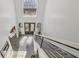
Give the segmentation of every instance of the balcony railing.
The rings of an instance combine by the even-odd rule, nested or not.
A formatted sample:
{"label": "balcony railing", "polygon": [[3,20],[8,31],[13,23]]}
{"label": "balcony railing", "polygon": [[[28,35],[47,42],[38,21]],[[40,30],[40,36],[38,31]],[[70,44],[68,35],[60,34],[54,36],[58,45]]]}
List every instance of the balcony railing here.
{"label": "balcony railing", "polygon": [[79,51],[79,49],[75,47],[65,44],[55,40],[50,37],[42,35],[36,34],[35,35],[35,39],[39,44],[40,46],[45,52],[48,56],[48,57],[53,58],[77,58],[77,56],[75,56],[68,52],[53,44],[52,44],[49,42],[47,40],[55,42],[63,45],[76,50]]}

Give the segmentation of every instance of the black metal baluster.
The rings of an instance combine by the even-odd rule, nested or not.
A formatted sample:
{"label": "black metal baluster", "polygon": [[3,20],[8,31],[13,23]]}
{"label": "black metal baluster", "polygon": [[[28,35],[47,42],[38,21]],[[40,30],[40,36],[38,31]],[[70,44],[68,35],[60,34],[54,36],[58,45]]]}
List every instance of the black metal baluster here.
{"label": "black metal baluster", "polygon": [[44,39],[44,37],[42,37],[42,39],[40,47],[41,49]]}

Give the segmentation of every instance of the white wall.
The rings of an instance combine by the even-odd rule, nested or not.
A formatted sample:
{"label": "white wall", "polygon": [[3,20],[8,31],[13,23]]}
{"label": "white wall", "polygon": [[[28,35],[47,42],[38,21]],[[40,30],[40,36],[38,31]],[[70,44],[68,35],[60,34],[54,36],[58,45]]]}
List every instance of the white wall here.
{"label": "white wall", "polygon": [[38,7],[37,12],[37,16],[35,17],[26,17],[28,16],[24,17],[23,10],[23,0],[14,0],[16,13],[17,14],[18,22],[23,22],[21,21],[26,22],[41,22],[43,18],[44,12],[45,7],[44,9],[46,1],[47,0],[38,0],[38,5],[37,9]]}
{"label": "white wall", "polygon": [[25,17],[23,18],[24,22],[42,22],[44,14],[45,8],[46,0],[38,0],[38,5],[37,9],[38,7],[37,12],[37,17]]}
{"label": "white wall", "polygon": [[45,35],[52,36],[54,38],[62,39],[64,41],[65,40],[70,41],[75,43],[79,43],[79,0],[47,0],[47,2],[45,14],[45,18],[43,24],[43,32]]}
{"label": "white wall", "polygon": [[14,7],[13,0],[0,0],[0,50],[2,48],[5,42],[8,38],[9,33],[13,25],[14,27],[15,24],[15,16]]}
{"label": "white wall", "polygon": [[[18,29],[18,23],[22,23],[23,25],[24,26],[24,22],[36,22],[34,23],[42,22],[44,14],[44,8],[45,10],[44,6],[45,7],[46,0],[38,0],[38,4],[37,15],[36,17],[24,17],[23,10],[23,0],[14,0],[16,13],[16,20],[17,18],[16,23],[17,24],[16,27]],[[23,28],[23,31],[22,31],[24,35],[24,27]],[[18,34],[18,30],[17,31]],[[18,36],[18,35],[17,34],[17,36]]]}

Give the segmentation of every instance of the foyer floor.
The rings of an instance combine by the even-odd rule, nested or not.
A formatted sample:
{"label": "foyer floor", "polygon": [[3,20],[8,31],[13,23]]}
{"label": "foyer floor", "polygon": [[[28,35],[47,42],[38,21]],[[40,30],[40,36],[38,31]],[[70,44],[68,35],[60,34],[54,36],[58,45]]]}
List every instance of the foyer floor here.
{"label": "foyer floor", "polygon": [[34,58],[38,58],[37,56],[37,49],[38,49],[40,53],[39,56],[42,58],[48,58],[48,57],[43,50],[43,48],[42,50],[37,42],[36,44],[36,40],[35,42],[33,35],[22,35],[24,36],[19,36],[21,37],[17,39],[16,36],[11,39],[10,40],[13,50],[13,57],[11,58],[33,58],[32,56],[32,55],[36,55]]}
{"label": "foyer floor", "polygon": [[[16,38],[16,36],[10,39],[11,44],[14,51],[14,55],[13,56],[14,58],[16,58],[18,54],[18,57],[24,57],[25,56],[25,57],[30,57],[31,56],[31,54],[33,54],[33,51],[34,51],[34,46],[33,46],[33,36],[30,35],[20,36],[20,38]],[[26,55],[27,52],[27,55]],[[30,53],[32,53],[30,54]],[[26,56],[25,55],[26,55]]]}

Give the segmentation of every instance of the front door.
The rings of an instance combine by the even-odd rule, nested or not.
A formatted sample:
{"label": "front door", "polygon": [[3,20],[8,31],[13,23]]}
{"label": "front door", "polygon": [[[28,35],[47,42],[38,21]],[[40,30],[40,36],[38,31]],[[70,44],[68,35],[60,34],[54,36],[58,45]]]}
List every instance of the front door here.
{"label": "front door", "polygon": [[25,30],[25,34],[34,34],[35,28],[35,23],[25,23],[24,26]]}

